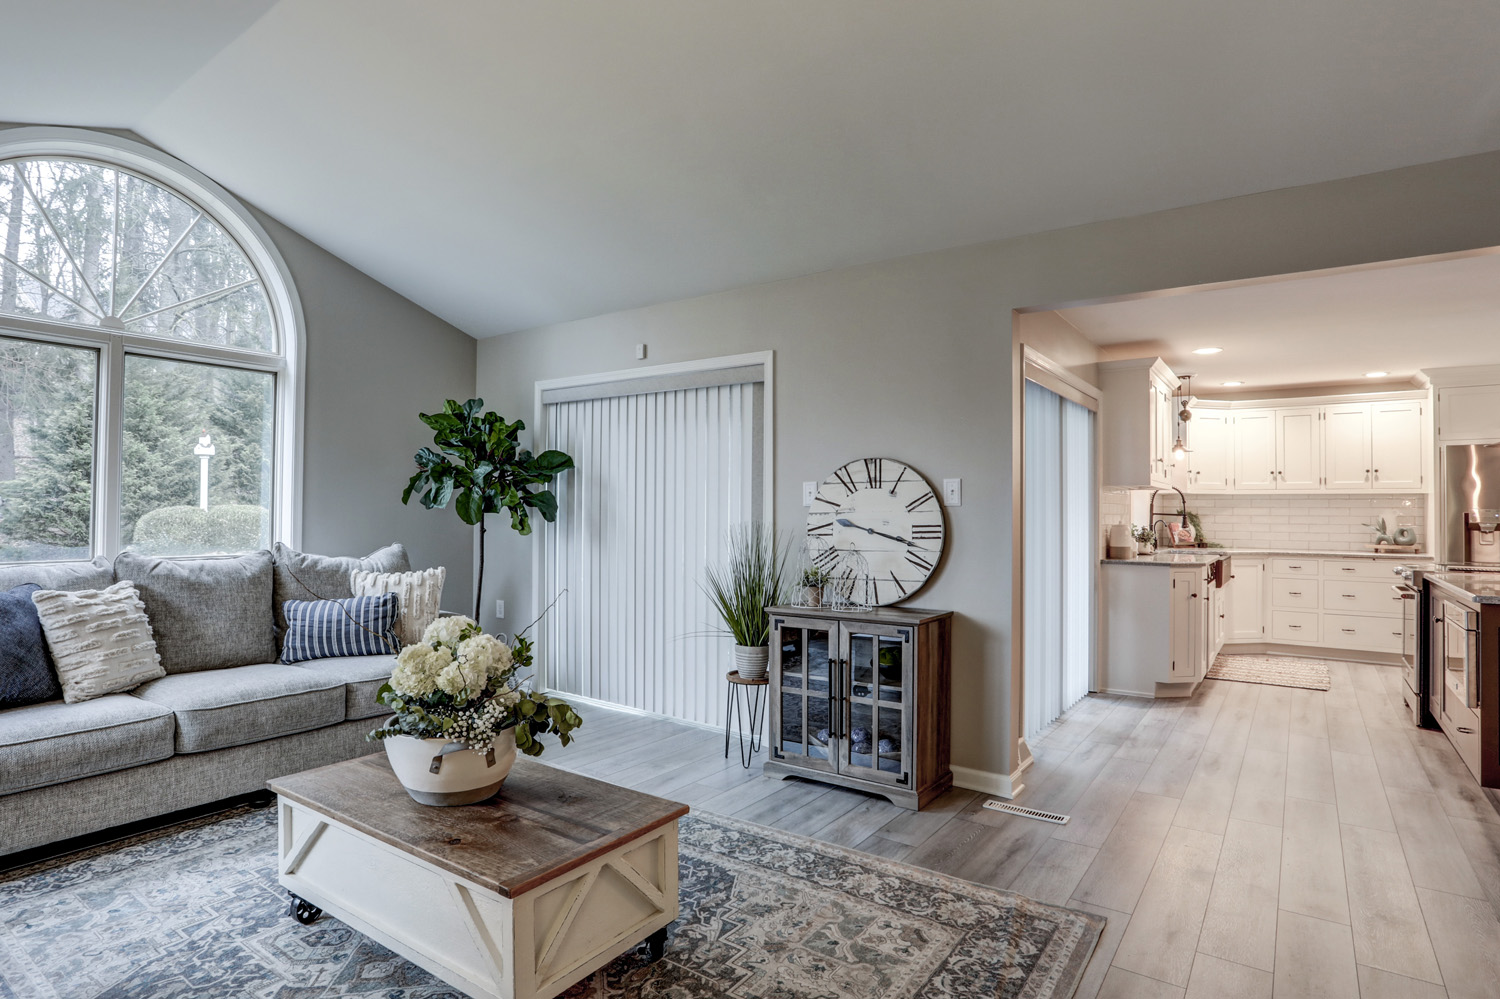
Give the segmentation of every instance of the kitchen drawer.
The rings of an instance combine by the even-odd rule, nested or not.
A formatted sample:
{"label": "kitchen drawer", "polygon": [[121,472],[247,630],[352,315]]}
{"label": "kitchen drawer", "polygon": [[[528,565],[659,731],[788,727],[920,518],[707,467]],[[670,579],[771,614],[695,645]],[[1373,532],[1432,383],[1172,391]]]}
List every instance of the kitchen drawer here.
{"label": "kitchen drawer", "polygon": [[1323,610],[1334,613],[1376,614],[1399,619],[1402,612],[1402,601],[1391,581],[1351,579],[1347,580],[1323,580]]}
{"label": "kitchen drawer", "polygon": [[1389,581],[1397,578],[1394,572],[1395,562],[1372,560],[1336,559],[1323,561],[1323,575],[1328,578],[1373,579]]}
{"label": "kitchen drawer", "polygon": [[1271,615],[1271,634],[1274,641],[1302,644],[1315,644],[1320,641],[1319,630],[1320,615],[1316,612],[1296,611],[1275,609]]}
{"label": "kitchen drawer", "polygon": [[1271,569],[1272,575],[1302,576],[1316,576],[1320,574],[1320,560],[1316,559],[1288,558],[1276,558],[1271,560]]}
{"label": "kitchen drawer", "polygon": [[1293,577],[1273,577],[1271,584],[1271,600],[1273,608],[1316,610],[1319,605],[1319,581],[1314,579],[1301,579]]}
{"label": "kitchen drawer", "polygon": [[1323,615],[1323,645],[1346,649],[1398,653],[1402,652],[1402,632],[1400,618],[1361,616],[1328,613]]}

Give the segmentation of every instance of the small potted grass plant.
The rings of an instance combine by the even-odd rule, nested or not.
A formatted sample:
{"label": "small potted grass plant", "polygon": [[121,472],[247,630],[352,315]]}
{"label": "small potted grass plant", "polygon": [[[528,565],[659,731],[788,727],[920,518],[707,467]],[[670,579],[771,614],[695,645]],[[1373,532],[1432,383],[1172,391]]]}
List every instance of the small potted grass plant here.
{"label": "small potted grass plant", "polygon": [[704,588],[723,624],[723,630],[735,641],[735,664],[741,677],[756,680],[765,678],[769,660],[770,622],[766,607],[785,602],[789,586],[787,546],[780,541],[772,530],[759,524],[745,524],[730,530],[725,562],[707,567]]}

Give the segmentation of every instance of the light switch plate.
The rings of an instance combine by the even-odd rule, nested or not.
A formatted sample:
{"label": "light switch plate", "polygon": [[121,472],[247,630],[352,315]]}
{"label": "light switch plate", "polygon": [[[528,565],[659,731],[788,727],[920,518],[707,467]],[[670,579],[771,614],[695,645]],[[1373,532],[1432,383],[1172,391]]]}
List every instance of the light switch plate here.
{"label": "light switch plate", "polygon": [[945,506],[956,507],[961,506],[961,478],[945,478],[943,482],[943,497]]}
{"label": "light switch plate", "polygon": [[635,345],[635,355],[636,359],[645,359],[647,355],[647,345],[643,343]]}
{"label": "light switch plate", "polygon": [[812,481],[807,481],[803,483],[803,497],[802,501],[804,506],[811,506],[814,501],[816,495],[818,482]]}
{"label": "light switch plate", "polygon": [[496,600],[496,617],[499,619],[504,619],[505,615],[505,600]]}

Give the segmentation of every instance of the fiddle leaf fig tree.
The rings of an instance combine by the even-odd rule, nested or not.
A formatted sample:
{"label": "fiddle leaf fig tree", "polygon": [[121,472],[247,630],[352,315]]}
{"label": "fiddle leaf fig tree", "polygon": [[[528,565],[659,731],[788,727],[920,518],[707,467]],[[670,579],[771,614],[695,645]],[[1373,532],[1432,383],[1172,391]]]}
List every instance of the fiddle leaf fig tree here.
{"label": "fiddle leaf fig tree", "polygon": [[447,399],[443,413],[419,415],[434,432],[435,448],[424,447],[415,454],[417,470],[402,493],[402,503],[407,504],[415,493],[427,509],[446,508],[451,501],[461,521],[481,529],[474,619],[479,620],[484,568],[485,514],[509,512],[513,529],[521,535],[531,534],[531,511],[537,511],[547,523],[556,521],[558,501],[551,489],[540,488],[574,465],[571,456],[553,449],[535,455],[519,445],[519,433],[526,428],[522,420],[508,423],[497,413],[483,411],[483,399],[472,399],[462,404]]}

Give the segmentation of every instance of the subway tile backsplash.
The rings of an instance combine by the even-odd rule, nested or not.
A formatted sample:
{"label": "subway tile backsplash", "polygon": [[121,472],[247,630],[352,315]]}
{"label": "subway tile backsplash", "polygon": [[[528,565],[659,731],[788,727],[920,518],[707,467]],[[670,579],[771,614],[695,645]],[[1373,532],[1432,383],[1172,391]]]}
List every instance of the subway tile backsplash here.
{"label": "subway tile backsplash", "polygon": [[1422,494],[1327,494],[1294,496],[1198,494],[1188,494],[1188,509],[1199,516],[1207,541],[1231,548],[1279,548],[1342,551],[1371,551],[1377,533],[1365,525],[1384,517],[1392,534],[1398,526],[1414,528],[1419,548],[1427,550],[1426,496]]}

